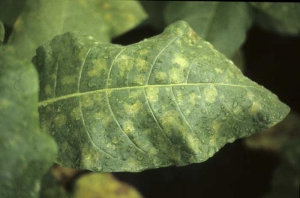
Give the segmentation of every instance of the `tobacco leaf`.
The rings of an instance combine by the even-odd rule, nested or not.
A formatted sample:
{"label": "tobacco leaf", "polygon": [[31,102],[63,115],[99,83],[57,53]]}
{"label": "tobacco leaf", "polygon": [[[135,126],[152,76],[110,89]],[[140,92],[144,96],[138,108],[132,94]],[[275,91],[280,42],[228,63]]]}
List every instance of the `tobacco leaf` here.
{"label": "tobacco leaf", "polygon": [[33,60],[39,72],[40,84],[39,107],[41,127],[55,138],[59,146],[58,163],[69,167],[106,172],[130,171],[135,172],[146,169],[164,167],[172,165],[181,166],[205,161],[227,143],[239,138],[246,137],[254,133],[272,126],[283,119],[289,113],[289,107],[282,103],[273,93],[244,76],[238,68],[229,60],[196,34],[186,22],[179,21],[167,27],[163,33],[135,44],[123,46],[113,44],[99,43],[89,36],[81,36],[75,33],[67,33],[56,37],[51,41],[46,43],[37,49],[37,55]]}
{"label": "tobacco leaf", "polygon": [[4,38],[5,34],[5,29],[3,24],[0,20],[0,46],[3,45]]}
{"label": "tobacco leaf", "polygon": [[8,43],[9,45],[7,49],[15,53],[18,58],[25,59],[30,59],[35,55],[35,51],[38,46],[57,35],[70,31],[78,31],[84,34],[92,35],[100,41],[109,42],[111,38],[121,34],[129,30],[134,27],[146,18],[146,14],[139,3],[134,1],[121,1],[99,0],[95,1],[79,0],[27,0],[22,12],[14,24],[14,28],[10,39]]}
{"label": "tobacco leaf", "polygon": [[229,58],[232,58],[233,56],[245,41],[247,30],[251,27],[253,19],[251,7],[246,4],[248,3],[242,2],[192,2],[174,1],[167,4],[165,10],[165,20],[167,24],[169,24],[178,20],[183,20],[187,21],[200,37],[211,43],[217,50],[224,54]]}
{"label": "tobacco leaf", "polygon": [[34,198],[39,197],[40,182],[43,175],[54,161],[57,150],[54,140],[44,133],[40,132],[38,124],[38,79],[36,70],[30,62],[17,61],[15,57],[10,54],[1,51],[0,55],[0,129],[0,195],[4,198],[12,198],[23,197]]}

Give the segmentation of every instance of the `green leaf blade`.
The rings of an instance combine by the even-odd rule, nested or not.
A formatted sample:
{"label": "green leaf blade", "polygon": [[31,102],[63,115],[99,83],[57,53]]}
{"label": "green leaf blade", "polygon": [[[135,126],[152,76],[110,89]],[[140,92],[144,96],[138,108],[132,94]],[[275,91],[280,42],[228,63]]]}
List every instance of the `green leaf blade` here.
{"label": "green leaf blade", "polygon": [[[135,172],[151,168],[155,168],[173,165],[180,166],[205,161],[228,142],[232,142],[238,138],[246,137],[262,129],[272,126],[284,118],[290,109],[278,100],[277,96],[243,76],[240,70],[233,65],[226,57],[218,52],[207,42],[202,40],[189,26],[186,22],[180,21],[169,26],[162,34],[129,46],[123,46],[108,44],[98,44],[90,38],[70,33],[58,36],[43,46],[38,48],[35,60],[40,76],[41,87],[40,96],[40,111],[42,128],[54,136],[60,146],[60,154],[57,160],[61,164],[68,166],[106,172],[119,171],[130,171]],[[47,71],[56,71],[51,73]]]}
{"label": "green leaf blade", "polygon": [[37,73],[32,64],[27,62],[16,61],[13,55],[6,53],[0,53],[0,64],[1,68],[0,75],[0,143],[1,147],[0,152],[0,193],[2,197],[33,197],[38,197],[41,177],[47,170],[53,162],[57,151],[55,143],[47,134],[40,133],[38,125],[38,80]]}

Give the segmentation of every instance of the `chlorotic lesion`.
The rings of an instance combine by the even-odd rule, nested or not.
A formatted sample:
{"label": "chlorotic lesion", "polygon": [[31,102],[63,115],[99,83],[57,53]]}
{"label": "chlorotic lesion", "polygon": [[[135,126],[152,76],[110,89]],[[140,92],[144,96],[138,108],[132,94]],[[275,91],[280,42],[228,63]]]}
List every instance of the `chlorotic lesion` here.
{"label": "chlorotic lesion", "polygon": [[126,121],[125,120],[124,127],[124,131],[127,135],[131,135],[135,130],[135,128],[133,122],[130,120]]}
{"label": "chlorotic lesion", "polygon": [[130,105],[126,103],[124,104],[124,108],[126,113],[132,115],[132,116],[136,116],[137,113],[140,112],[141,107],[142,109],[143,103],[142,105],[141,100],[140,102],[139,100],[134,103],[135,104]]}
{"label": "chlorotic lesion", "polygon": [[73,75],[66,75],[61,79],[61,83],[64,84],[72,84],[76,83],[77,79],[77,76]]}
{"label": "chlorotic lesion", "polygon": [[260,103],[256,101],[254,101],[250,109],[249,108],[249,113],[252,115],[257,115],[262,109],[262,107]]}
{"label": "chlorotic lesion", "polygon": [[97,59],[92,61],[93,64],[92,69],[87,72],[87,74],[91,77],[100,76],[103,71],[107,71],[108,70],[108,66],[106,60],[102,59]]}
{"label": "chlorotic lesion", "polygon": [[214,86],[210,86],[204,89],[204,95],[205,101],[211,103],[215,102],[216,98],[218,94],[218,93],[215,87]]}

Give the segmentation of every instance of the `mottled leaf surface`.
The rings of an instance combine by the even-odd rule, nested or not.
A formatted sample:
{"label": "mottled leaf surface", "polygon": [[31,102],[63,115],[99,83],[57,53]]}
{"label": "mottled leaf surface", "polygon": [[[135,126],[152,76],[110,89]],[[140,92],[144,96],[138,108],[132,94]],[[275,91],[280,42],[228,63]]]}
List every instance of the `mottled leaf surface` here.
{"label": "mottled leaf surface", "polygon": [[71,31],[78,31],[84,34],[88,34],[94,36],[98,41],[109,42],[112,37],[119,35],[129,30],[134,27],[146,18],[146,14],[138,2],[134,1],[89,0],[27,0],[23,10],[14,25],[14,30],[9,41],[9,46],[8,50],[15,52],[18,58],[24,58],[31,59],[35,54],[35,49],[44,42],[59,34]]}
{"label": "mottled leaf surface", "polygon": [[33,59],[39,71],[40,83],[39,109],[41,127],[55,138],[59,145],[59,153],[57,162],[66,166],[104,172],[117,171],[141,171],[145,169],[163,167],[172,165],[181,166],[206,160],[228,142],[232,142],[238,138],[246,137],[256,132],[274,125],[285,117],[289,113],[289,108],[278,100],[276,96],[266,89],[242,75],[241,71],[223,55],[214,49],[211,44],[198,37],[186,22],[180,21],[167,27],[163,33],[159,35],[132,45],[124,46],[109,44],[99,44],[89,36],[82,36],[72,33],[67,33],[56,37],[37,49],[37,56]]}
{"label": "mottled leaf surface", "polygon": [[178,20],[183,20],[187,21],[200,37],[211,43],[217,50],[224,54],[229,58],[231,58],[241,46],[245,40],[247,31],[252,24],[252,14],[247,3],[243,2],[191,2],[175,1],[168,3],[165,9],[165,19],[168,25],[169,24]]}
{"label": "mottled leaf surface", "polygon": [[275,2],[251,2],[251,5],[255,7],[258,10],[257,15],[257,20],[256,20],[260,26],[266,29],[273,30],[282,34],[293,35],[299,35],[300,31],[300,4],[298,3],[287,3],[279,2],[281,3]]}
{"label": "mottled leaf surface", "polygon": [[40,132],[38,124],[38,80],[37,73],[32,64],[23,62],[16,61],[14,56],[0,52],[0,141],[0,197],[7,198],[37,198],[39,193],[41,177],[47,170],[54,161],[57,150],[56,146],[52,138],[45,134]]}

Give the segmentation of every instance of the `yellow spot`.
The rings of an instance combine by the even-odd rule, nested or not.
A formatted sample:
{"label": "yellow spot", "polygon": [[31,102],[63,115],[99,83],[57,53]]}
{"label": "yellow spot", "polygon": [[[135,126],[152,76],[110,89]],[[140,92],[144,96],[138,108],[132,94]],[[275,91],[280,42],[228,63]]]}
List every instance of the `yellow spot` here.
{"label": "yellow spot", "polygon": [[133,58],[126,55],[122,55],[118,61],[117,60],[118,64],[117,62],[119,70],[119,72],[120,76],[124,76],[124,72],[127,71],[129,71],[131,68],[132,70],[132,68],[134,64],[134,60]]}
{"label": "yellow spot", "polygon": [[80,0],[78,1],[80,5],[86,8],[88,5],[86,0]]}
{"label": "yellow spot", "polygon": [[143,91],[141,90],[134,90],[136,91],[131,91],[129,94],[129,98],[133,98],[134,99],[138,98],[142,93],[143,95]]}
{"label": "yellow spot", "polygon": [[251,108],[250,107],[249,112],[251,115],[255,115],[259,112],[260,112],[262,108],[260,103],[255,101],[254,101]]}
{"label": "yellow spot", "polygon": [[111,15],[109,14],[105,14],[104,17],[105,20],[111,20]]}
{"label": "yellow spot", "polygon": [[126,112],[127,113],[132,114],[134,116],[139,112],[142,106],[142,104],[139,100],[137,101],[133,104],[132,105],[128,105],[127,103],[124,104],[124,108]]}
{"label": "yellow spot", "polygon": [[165,80],[167,78],[167,74],[164,72],[157,72],[155,76],[156,78],[156,80],[161,81]]}
{"label": "yellow spot", "polygon": [[130,135],[133,131],[134,133],[135,129],[132,121],[128,120],[130,121],[126,121],[124,124],[124,132],[128,135]]}
{"label": "yellow spot", "polygon": [[81,116],[81,112],[79,108],[74,108],[71,113],[71,117],[76,120],[79,120]]}
{"label": "yellow spot", "polygon": [[172,110],[165,112],[162,117],[162,126],[165,132],[166,131],[167,133],[171,133],[175,132],[172,130],[176,129],[177,132],[180,132],[176,135],[180,135],[182,136],[187,135],[188,130],[187,129],[182,123],[182,122],[178,116],[177,117],[178,113],[179,112]]}
{"label": "yellow spot", "polygon": [[216,136],[215,135],[211,135],[210,139],[210,143],[208,143],[212,146],[216,146]]}
{"label": "yellow spot", "polygon": [[182,83],[184,81],[184,77],[183,70],[179,68],[172,68],[170,71],[170,75],[171,83],[173,84],[178,83]]}
{"label": "yellow spot", "polygon": [[105,9],[109,9],[111,7],[109,3],[107,2],[106,1],[103,5],[104,10]]}
{"label": "yellow spot", "polygon": [[69,84],[76,83],[76,80],[77,76],[71,75],[67,75],[63,77],[61,81],[62,84]]}
{"label": "yellow spot", "polygon": [[177,97],[176,100],[179,105],[182,105],[184,101],[183,100],[183,95],[181,91],[177,91],[179,92],[176,92]]}
{"label": "yellow spot", "polygon": [[100,76],[103,70],[106,71],[104,70],[108,70],[107,64],[106,60],[101,59],[97,59],[92,61],[93,65],[93,69],[89,71],[88,70],[88,75],[92,77],[96,76]]}
{"label": "yellow spot", "polygon": [[210,103],[216,102],[215,101],[216,97],[218,94],[216,88],[212,86],[209,87],[204,89],[204,93],[205,101],[209,102]]}
{"label": "yellow spot", "polygon": [[58,116],[54,118],[54,120],[57,126],[60,127],[64,126],[66,122],[66,117],[63,115],[62,114],[58,115]]}
{"label": "yellow spot", "polygon": [[81,103],[82,107],[86,107],[93,106],[94,105],[94,101],[93,101],[92,97],[91,97],[88,95],[82,95],[81,98]]}
{"label": "yellow spot", "polygon": [[150,102],[157,102],[158,100],[159,89],[157,88],[148,88],[147,91],[147,97]]}
{"label": "yellow spot", "polygon": [[145,81],[145,75],[143,75],[139,74],[140,75],[136,75],[134,78],[134,83],[139,85],[143,85]]}
{"label": "yellow spot", "polygon": [[195,100],[197,96],[196,96],[195,92],[191,93],[189,95],[189,102],[193,107],[195,104]]}
{"label": "yellow spot", "polygon": [[23,20],[19,17],[16,21],[14,27],[14,31],[19,32],[23,27]]}
{"label": "yellow spot", "polygon": [[254,96],[251,92],[247,92],[247,98],[252,101],[253,101],[254,97]]}
{"label": "yellow spot", "polygon": [[148,50],[147,49],[143,49],[139,51],[140,55],[144,55],[148,53]]}
{"label": "yellow spot", "polygon": [[1,99],[0,102],[0,109],[5,109],[9,107],[10,105],[11,107],[11,102],[9,100],[5,99]]}
{"label": "yellow spot", "polygon": [[223,73],[223,70],[219,68],[215,68],[215,71],[218,73]]}
{"label": "yellow spot", "polygon": [[172,60],[173,63],[177,63],[178,64],[182,67],[186,68],[189,64],[187,60],[180,54],[175,54],[175,56]]}
{"label": "yellow spot", "polygon": [[218,132],[220,128],[221,125],[222,124],[216,121],[213,121],[212,126],[215,131]]}
{"label": "yellow spot", "polygon": [[44,90],[46,94],[46,95],[50,95],[52,92],[51,86],[50,85],[46,85],[44,89]]}
{"label": "yellow spot", "polygon": [[98,113],[94,114],[94,118],[97,120],[100,120],[103,124],[104,126],[102,127],[106,127],[111,125],[114,120],[113,119],[111,116],[106,114],[107,113],[101,112],[96,112]]}
{"label": "yellow spot", "polygon": [[136,66],[138,71],[147,71],[148,67],[148,62],[140,58],[137,58],[136,61]]}

